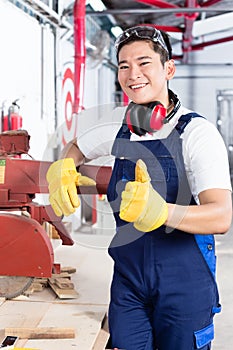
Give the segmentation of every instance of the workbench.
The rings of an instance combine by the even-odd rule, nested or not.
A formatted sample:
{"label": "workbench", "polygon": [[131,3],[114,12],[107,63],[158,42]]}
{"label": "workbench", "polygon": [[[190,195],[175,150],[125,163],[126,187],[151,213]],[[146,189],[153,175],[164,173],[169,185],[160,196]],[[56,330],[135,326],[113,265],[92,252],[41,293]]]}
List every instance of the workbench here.
{"label": "workbench", "polygon": [[41,350],[101,350],[105,349],[109,335],[107,331],[103,329],[103,325],[106,321],[109,299],[110,285],[112,273],[113,265],[112,261],[107,252],[107,248],[112,236],[97,235],[89,233],[81,234],[75,233],[73,237],[76,243],[72,246],[64,246],[60,244],[60,240],[54,242],[54,248],[55,262],[61,264],[61,266],[73,266],[77,270],[72,276],[72,281],[78,294],[77,299],[59,299],[53,291],[49,288],[45,288],[40,292],[36,292],[29,296],[23,295],[12,300],[6,300],[2,299],[0,302],[0,319],[1,341],[4,337],[4,329],[10,327],[44,327],[75,328],[75,338],[71,339],[19,339],[16,347],[35,348]]}

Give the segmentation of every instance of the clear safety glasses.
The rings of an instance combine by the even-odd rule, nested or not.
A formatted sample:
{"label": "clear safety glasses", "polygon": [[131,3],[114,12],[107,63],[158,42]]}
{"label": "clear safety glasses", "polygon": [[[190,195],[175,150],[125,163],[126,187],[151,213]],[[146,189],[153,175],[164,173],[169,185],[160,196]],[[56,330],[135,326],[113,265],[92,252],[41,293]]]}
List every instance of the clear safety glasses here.
{"label": "clear safety glasses", "polygon": [[119,36],[116,40],[115,43],[115,47],[117,54],[118,52],[119,46],[123,43],[129,41],[131,37],[137,37],[141,39],[148,39],[154,42],[159,44],[165,49],[169,56],[169,52],[162,35],[160,31],[153,27],[147,26],[136,26],[126,30],[121,34]]}

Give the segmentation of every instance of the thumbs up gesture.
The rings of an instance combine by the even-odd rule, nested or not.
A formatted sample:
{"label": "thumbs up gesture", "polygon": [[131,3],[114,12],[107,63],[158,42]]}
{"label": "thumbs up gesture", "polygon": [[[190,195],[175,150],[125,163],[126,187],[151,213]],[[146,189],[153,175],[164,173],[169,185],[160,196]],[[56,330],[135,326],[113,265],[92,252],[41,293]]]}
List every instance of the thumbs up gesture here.
{"label": "thumbs up gesture", "polygon": [[143,232],[148,232],[154,230],[159,227],[163,225],[167,219],[168,213],[167,203],[165,201],[159,194],[158,192],[154,190],[151,184],[151,180],[146,167],[145,163],[140,159],[136,162],[135,173],[135,181],[131,181],[127,183],[125,189],[122,193],[122,199],[120,207],[120,218],[128,222],[133,222],[136,229]]}

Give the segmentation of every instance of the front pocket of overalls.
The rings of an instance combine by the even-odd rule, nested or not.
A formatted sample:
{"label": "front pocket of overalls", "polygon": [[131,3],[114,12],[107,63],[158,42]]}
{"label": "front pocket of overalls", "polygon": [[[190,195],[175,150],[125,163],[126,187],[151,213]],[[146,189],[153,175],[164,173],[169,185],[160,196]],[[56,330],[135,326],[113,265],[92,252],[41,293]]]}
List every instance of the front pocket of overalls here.
{"label": "front pocket of overalls", "polygon": [[[172,157],[168,156],[161,157],[151,159],[147,158],[142,160],[145,162],[150,177],[152,186],[163,198],[172,203],[172,198],[176,198],[177,194],[178,180],[177,171],[174,165],[174,161]],[[122,174],[121,178],[123,182],[131,181],[135,181],[135,166],[137,159],[133,160],[122,160],[123,164],[122,170]]]}
{"label": "front pocket of overalls", "polygon": [[172,198],[176,198],[177,194],[178,184],[178,179],[177,170],[175,167],[174,159],[170,156],[160,156],[153,162],[151,159],[148,163],[148,167],[150,170],[149,175],[150,173],[152,187],[168,202],[172,202]]}
{"label": "front pocket of overalls", "polygon": [[195,339],[196,345],[195,349],[200,349],[211,342],[214,338],[214,325],[213,323],[208,326],[198,331],[194,332]]}
{"label": "front pocket of overalls", "polygon": [[134,161],[128,160],[121,160],[122,164],[122,181],[135,181],[135,167],[136,163]]}

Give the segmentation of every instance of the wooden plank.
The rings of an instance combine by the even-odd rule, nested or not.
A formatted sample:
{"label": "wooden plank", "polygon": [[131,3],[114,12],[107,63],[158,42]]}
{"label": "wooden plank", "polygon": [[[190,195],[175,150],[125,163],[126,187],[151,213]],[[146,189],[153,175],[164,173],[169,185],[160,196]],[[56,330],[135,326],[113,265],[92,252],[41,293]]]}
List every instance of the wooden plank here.
{"label": "wooden plank", "polygon": [[46,286],[48,283],[48,279],[46,278],[35,278],[33,282],[33,283],[36,282],[34,283],[39,283],[44,286]]}
{"label": "wooden plank", "polygon": [[37,348],[24,348],[14,347],[14,350],[40,350]]}
{"label": "wooden plank", "polygon": [[63,266],[65,267],[61,267],[61,273],[65,272],[69,274],[75,273],[77,270],[75,267],[67,266]]}
{"label": "wooden plank", "polygon": [[70,280],[71,276],[69,273],[65,272],[61,272],[60,274],[53,273],[51,278],[49,279],[62,278],[69,278]]}
{"label": "wooden plank", "polygon": [[14,328],[17,327],[37,327],[39,323],[49,309],[51,305],[51,303],[35,301],[29,303],[28,298],[24,297],[24,299],[20,300],[8,300],[1,305],[0,312],[1,317],[0,318],[0,329],[4,329],[10,327]]}
{"label": "wooden plank", "polygon": [[94,346],[93,346],[92,350],[101,350],[105,349],[108,342],[110,336],[108,328],[108,321],[106,316],[103,321],[102,328],[100,330],[95,342]]}
{"label": "wooden plank", "polygon": [[79,305],[76,301],[71,303],[71,304],[66,301],[53,303],[50,308],[38,326],[41,327],[49,327],[52,323],[58,327],[74,327],[76,331],[76,335],[75,339],[54,339],[28,340],[25,345],[25,347],[37,347],[41,350],[71,350],[75,349],[86,350],[91,350],[96,340],[96,338],[101,328],[102,321],[106,313],[106,307],[93,305]]}
{"label": "wooden plank", "polygon": [[94,345],[92,349],[93,350],[101,350],[105,349],[109,339],[109,333],[102,329],[101,329],[98,335]]}
{"label": "wooden plank", "polygon": [[52,282],[50,278],[49,280],[49,284],[51,288],[60,299],[76,299],[78,296],[78,294],[75,289],[63,289],[58,287],[57,284]]}
{"label": "wooden plank", "polygon": [[6,299],[3,297],[0,298],[0,307],[1,305],[2,304],[4,303]]}
{"label": "wooden plank", "polygon": [[69,279],[65,278],[55,278],[55,283],[59,288],[64,289],[74,289],[74,285]]}
{"label": "wooden plank", "polygon": [[66,339],[75,338],[75,330],[72,328],[49,327],[48,327],[8,327],[10,328],[5,328],[5,336],[9,335],[14,336],[16,336],[22,339]]}
{"label": "wooden plank", "polygon": [[40,350],[37,348],[24,348],[14,347],[14,350]]}
{"label": "wooden plank", "polygon": [[43,286],[39,283],[33,283],[23,294],[23,295],[28,296],[34,293],[35,292],[41,292],[43,290]]}

